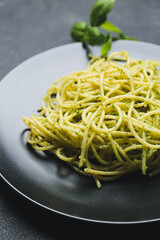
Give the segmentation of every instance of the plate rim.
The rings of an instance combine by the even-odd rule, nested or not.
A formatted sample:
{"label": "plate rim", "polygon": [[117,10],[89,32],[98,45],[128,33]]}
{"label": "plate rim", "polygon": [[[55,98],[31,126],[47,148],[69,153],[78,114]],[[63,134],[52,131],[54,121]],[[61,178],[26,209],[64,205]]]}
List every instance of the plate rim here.
{"label": "plate rim", "polygon": [[116,221],[98,220],[92,219],[69,214],[62,212],[46,206],[33,199],[29,197],[25,194],[19,190],[14,186],[1,174],[0,176],[9,186],[10,187],[17,193],[24,198],[30,202],[46,210],[60,215],[66,217],[68,217],[72,219],[89,222],[92,223],[108,224],[119,225],[133,225],[149,223],[160,221],[160,218],[156,218],[152,219],[135,221]]}
{"label": "plate rim", "polygon": [[[160,216],[159,218],[148,219],[144,220],[126,221],[116,221],[100,220],[87,218],[69,214],[61,211],[56,210],[45,205],[31,198],[25,194],[16,187],[4,177],[2,173],[0,173],[0,177],[13,189],[19,194],[28,200],[37,205],[45,209],[55,213],[59,214],[63,216],[69,217],[73,219],[77,219],[79,220],[97,223],[114,224],[120,224],[118,225],[125,224],[141,224],[146,223],[155,222],[160,220]],[[47,54],[54,50],[54,51],[60,49],[65,48],[71,46],[77,46],[82,44],[78,42],[75,43],[70,43],[62,45],[43,51],[32,56],[23,61],[15,67],[8,72],[0,81],[0,88],[2,83],[2,82],[6,81],[6,80],[9,76],[13,72],[22,65],[28,62],[32,59],[36,58],[44,54]],[[149,42],[137,41],[123,40],[119,40],[115,42],[117,43],[120,42],[124,42],[127,44],[133,44],[154,47],[155,49],[155,47],[160,49],[160,45],[151,43]]]}
{"label": "plate rim", "polygon": [[[3,81],[4,83],[4,81],[11,73],[22,65],[28,62],[33,59],[45,54],[49,53],[49,52],[64,48],[71,46],[81,45],[83,49],[82,43],[78,42],[72,42],[65,44],[56,46],[52,48],[47,49],[41,52],[39,52],[30,57],[25,59],[10,70],[0,79],[0,87]],[[149,42],[142,41],[130,40],[117,40],[113,42],[112,45],[123,42],[124,44],[124,42],[128,44],[133,44],[140,45],[144,46],[144,45],[156,48],[160,48],[160,45]],[[95,47],[91,47],[92,49],[101,47],[99,46],[93,46]],[[111,49],[109,52],[110,52],[113,50]]]}

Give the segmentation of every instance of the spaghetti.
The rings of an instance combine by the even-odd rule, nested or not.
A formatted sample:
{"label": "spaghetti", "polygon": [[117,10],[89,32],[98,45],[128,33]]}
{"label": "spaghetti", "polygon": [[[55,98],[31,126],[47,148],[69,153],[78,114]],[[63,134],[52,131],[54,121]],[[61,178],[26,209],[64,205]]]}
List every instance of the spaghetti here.
{"label": "spaghetti", "polygon": [[[99,189],[101,186],[101,180],[113,180],[134,171],[141,170],[145,176],[148,172],[150,176],[160,173],[160,76],[159,72],[160,62],[151,60],[141,61],[131,58],[127,51],[113,53],[106,58],[92,59],[85,70],[74,72],[56,81],[48,90],[42,101],[39,116],[23,117],[23,120],[30,130],[27,137],[27,142],[31,144],[34,149],[42,151],[49,151],[57,155],[58,158],[69,163],[73,169],[82,174],[93,177]],[[122,63],[116,60],[122,60]]]}

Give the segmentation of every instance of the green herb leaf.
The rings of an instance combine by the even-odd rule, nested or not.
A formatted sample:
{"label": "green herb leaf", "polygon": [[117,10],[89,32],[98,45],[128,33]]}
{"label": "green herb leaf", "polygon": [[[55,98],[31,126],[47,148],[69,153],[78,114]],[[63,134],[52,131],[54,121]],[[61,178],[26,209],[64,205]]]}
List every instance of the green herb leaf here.
{"label": "green herb leaf", "polygon": [[82,42],[85,41],[85,36],[88,25],[86,22],[82,21],[80,22],[78,22],[73,25],[71,31],[71,36],[74,41],[78,41]]}
{"label": "green herb leaf", "polygon": [[101,26],[101,28],[110,32],[114,32],[119,34],[119,35],[118,37],[114,37],[113,36],[112,41],[121,39],[128,40],[136,40],[138,39],[125,35],[124,33],[121,29],[117,27],[113,24],[110,22],[106,21],[102,24],[101,24],[100,28]]}
{"label": "green herb leaf", "polygon": [[90,14],[90,22],[91,26],[99,26],[106,21],[107,15],[112,9],[114,5],[115,1],[116,0],[98,0],[93,6],[93,7]]}
{"label": "green herb leaf", "polygon": [[132,40],[137,41],[137,39],[126,35],[123,33],[120,34],[120,39],[128,40]]}
{"label": "green herb leaf", "polygon": [[106,30],[111,32],[115,32],[121,34],[123,34],[123,31],[110,22],[107,21],[103,23],[100,27]]}
{"label": "green herb leaf", "polygon": [[[98,45],[102,45],[101,52],[101,57],[105,57],[105,56],[110,50],[112,46],[112,41],[119,40],[119,39],[130,40],[138,40],[135,38],[133,38],[124,34],[122,30],[110,22],[107,21],[107,16],[108,14],[112,9],[114,5],[116,0],[97,0],[93,6],[93,7],[90,14],[90,23],[91,27],[87,25],[89,24],[88,23],[83,21],[75,23],[72,27],[71,32],[71,36],[74,41],[82,42],[85,49],[86,49],[88,56],[90,52],[90,49],[88,48],[88,44],[92,46]],[[117,36],[112,36],[108,33],[106,37],[100,30],[100,26],[103,29],[107,30],[107,32],[112,32],[117,33]]]}
{"label": "green herb leaf", "polygon": [[105,57],[106,55],[110,50],[112,46],[112,38],[109,33],[106,38],[106,42],[102,45],[101,50],[101,57]]}
{"label": "green herb leaf", "polygon": [[89,44],[92,46],[103,44],[105,40],[105,35],[101,33],[98,27],[90,27],[90,28],[88,27],[87,35],[86,40],[88,43]]}

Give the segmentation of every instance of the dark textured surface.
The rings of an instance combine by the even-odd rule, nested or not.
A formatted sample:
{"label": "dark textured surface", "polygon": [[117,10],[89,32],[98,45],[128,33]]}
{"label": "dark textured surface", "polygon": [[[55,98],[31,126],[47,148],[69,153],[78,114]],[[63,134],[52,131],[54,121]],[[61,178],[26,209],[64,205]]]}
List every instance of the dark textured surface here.
{"label": "dark textured surface", "polygon": [[[38,53],[51,48],[72,42],[69,34],[71,26],[77,21],[82,20],[88,21],[88,14],[92,6],[95,1],[91,0],[10,0],[0,0],[0,80],[12,69],[20,63],[30,57]],[[140,230],[147,232],[152,228],[152,231],[160,228],[160,222],[147,224],[121,226],[123,225],[103,225],[87,223],[79,221],[75,221],[43,210],[29,202],[15,192],[1,179],[0,182],[0,239],[25,239],[29,240],[36,239],[65,239],[74,238],[75,232],[82,237],[86,234],[90,233],[90,236],[100,237],[107,232],[115,235],[117,231],[120,237],[124,231],[133,231],[136,233]],[[160,0],[117,0],[113,11],[109,16],[109,20],[119,27],[123,29],[126,34],[137,38],[142,41],[160,44]]]}

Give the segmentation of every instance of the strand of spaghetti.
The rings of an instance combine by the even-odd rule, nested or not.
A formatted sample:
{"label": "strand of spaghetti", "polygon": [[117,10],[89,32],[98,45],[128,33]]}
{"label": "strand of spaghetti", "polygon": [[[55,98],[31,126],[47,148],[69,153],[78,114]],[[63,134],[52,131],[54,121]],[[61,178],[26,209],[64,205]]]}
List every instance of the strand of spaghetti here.
{"label": "strand of spaghetti", "polygon": [[103,97],[108,98],[110,97],[108,96],[111,96],[114,92],[118,92],[116,91],[121,87],[119,83],[118,85],[117,85],[113,88],[109,90],[107,94]]}
{"label": "strand of spaghetti", "polygon": [[74,99],[74,102],[77,102],[80,94],[81,88],[81,82],[80,78],[78,78],[77,83],[78,86],[77,89]]}
{"label": "strand of spaghetti", "polygon": [[139,118],[141,120],[155,114],[160,114],[160,110],[155,110],[148,112],[143,115]]}
{"label": "strand of spaghetti", "polygon": [[94,104],[89,106],[85,108],[82,114],[82,118],[85,125],[87,125],[88,121],[87,117],[87,113],[94,112],[95,111],[97,107],[99,107],[101,103],[96,103]]}
{"label": "strand of spaghetti", "polygon": [[129,165],[133,166],[134,165],[136,164],[130,159],[132,158],[128,157],[126,153],[120,145],[116,142],[115,143],[115,144],[117,148],[118,152],[119,151],[126,161],[127,163],[128,161]]}
{"label": "strand of spaghetti", "polygon": [[[107,133],[107,136],[110,142],[114,153],[118,161],[119,161],[125,165],[128,165],[128,163],[123,160],[119,154],[114,140],[113,139],[111,133]],[[107,129],[106,124],[104,127]]]}
{"label": "strand of spaghetti", "polygon": [[[131,169],[125,169],[127,168],[123,169],[123,168],[119,170],[111,171],[103,171],[86,168],[85,169],[86,174],[87,173],[99,175],[108,176],[117,175],[126,174],[126,173],[131,171]],[[133,172],[133,169],[132,170]]]}
{"label": "strand of spaghetti", "polygon": [[134,100],[143,101],[145,103],[151,104],[156,106],[159,107],[160,107],[160,102],[157,102],[150,99],[146,99],[145,97],[137,96],[131,95],[133,94],[130,94],[126,95],[128,94],[124,95],[116,96],[106,100],[103,104],[103,105],[107,105],[107,104],[115,102],[124,100],[125,99]]}
{"label": "strand of spaghetti", "polygon": [[126,147],[124,150],[124,152],[131,152],[133,150],[141,149],[144,147],[140,144],[134,144],[134,145]]}
{"label": "strand of spaghetti", "polygon": [[103,84],[104,78],[104,72],[103,70],[100,74],[99,72],[100,76],[100,91],[103,98],[104,96],[104,88]]}
{"label": "strand of spaghetti", "polygon": [[[142,171],[143,175],[146,175],[146,171],[147,167],[146,166],[147,154],[147,150],[146,146],[143,146],[142,151]],[[142,138],[145,142],[146,140],[146,135],[144,131],[142,133]]]}
{"label": "strand of spaghetti", "polygon": [[109,129],[110,128],[105,129],[107,128],[103,129],[105,128],[101,128],[97,126],[96,125],[94,120],[92,123],[92,127],[95,131],[101,133],[99,132],[104,133],[106,133],[116,131],[118,129],[122,122],[122,118],[123,119],[121,110],[117,104],[113,104],[117,111],[119,115],[119,117],[118,121],[115,126]]}
{"label": "strand of spaghetti", "polygon": [[77,156],[75,153],[72,157],[68,157],[63,154],[62,155],[63,149],[61,146],[60,148],[58,148],[56,149],[56,153],[57,157],[58,157],[62,160],[68,162],[70,162],[76,159],[77,157]]}
{"label": "strand of spaghetti", "polygon": [[132,132],[133,135],[137,140],[139,142],[143,145],[146,145],[144,146],[155,149],[160,149],[160,145],[156,145],[150,144],[142,139],[136,132],[134,129],[132,122],[130,118],[131,117],[131,113],[133,106],[134,102],[132,101],[131,107],[130,107],[128,116],[129,118],[128,124],[131,132]]}
{"label": "strand of spaghetti", "polygon": [[94,113],[91,117],[86,127],[84,132],[84,136],[82,141],[81,150],[81,154],[79,164],[80,169],[83,165],[84,160],[85,162],[85,155],[86,151],[85,153],[86,147],[87,138],[88,134],[88,131],[91,125],[92,121],[96,116],[101,109],[101,105]]}
{"label": "strand of spaghetti", "polygon": [[[86,155],[84,158],[83,154],[81,157],[80,155],[80,160],[81,162],[81,158],[82,156],[82,161],[87,160],[88,158],[88,150],[91,144],[93,139],[94,139],[95,135],[95,133],[92,133],[91,137],[89,139],[87,143],[86,137],[86,135],[84,139],[83,137],[83,141],[86,143],[85,145],[85,149]],[[98,126],[101,126],[102,123],[104,118],[105,113],[103,110],[101,116],[99,123],[98,122]],[[88,131],[90,124],[91,126],[92,119],[90,119],[90,123],[89,121],[87,128],[86,133],[87,136],[87,131]],[[92,115],[92,118],[94,118],[94,115]],[[82,143],[82,149],[83,147],[83,142]],[[98,113],[95,113],[95,117],[96,115]],[[83,167],[83,162],[81,163],[82,165]]]}
{"label": "strand of spaghetti", "polygon": [[[87,144],[86,142],[87,148],[87,153],[90,146],[91,146],[92,151],[94,155],[98,161],[104,164],[106,164],[106,162],[97,154],[95,153],[97,153],[95,149],[94,144],[92,142],[96,135],[95,133],[92,133],[89,139],[88,140]],[[105,114],[105,111],[103,110],[99,121],[98,126],[101,126],[102,125]]]}
{"label": "strand of spaghetti", "polygon": [[143,130],[145,130],[151,132],[158,137],[160,136],[160,130],[154,127],[149,125],[144,122],[128,116],[125,116],[125,117],[127,121],[129,120],[133,123],[131,124]]}

